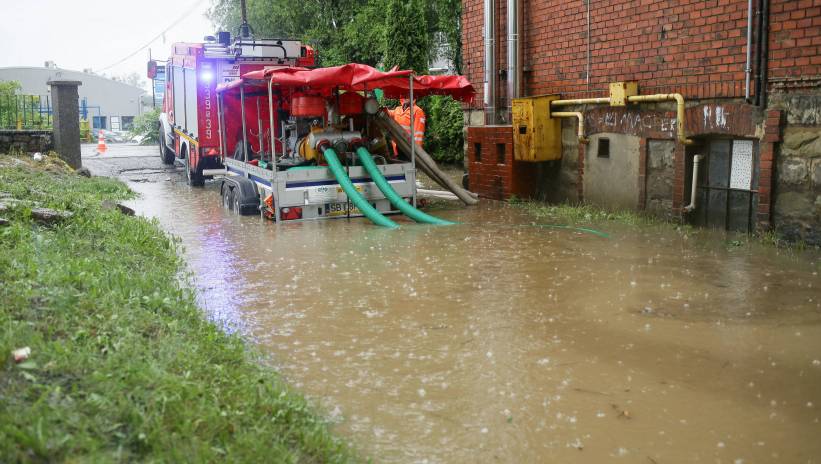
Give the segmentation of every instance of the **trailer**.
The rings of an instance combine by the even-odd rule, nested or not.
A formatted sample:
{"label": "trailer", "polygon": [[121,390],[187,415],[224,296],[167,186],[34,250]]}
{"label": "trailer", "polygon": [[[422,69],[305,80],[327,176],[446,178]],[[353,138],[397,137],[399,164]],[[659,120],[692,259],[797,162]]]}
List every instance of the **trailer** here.
{"label": "trailer", "polygon": [[170,57],[163,63],[151,59],[148,64],[148,77],[153,80],[165,78],[165,88],[161,112],[158,122],[160,155],[164,164],[174,164],[177,160],[185,165],[188,183],[193,186],[202,186],[205,179],[224,169],[221,160],[219,135],[220,127],[216,105],[216,87],[221,83],[236,80],[242,74],[271,67],[308,69],[315,65],[314,50],[297,40],[283,39],[255,39],[246,34],[233,39],[229,32],[218,32],[216,36],[208,36],[203,43],[174,43]]}
{"label": "trailer", "polygon": [[398,226],[388,215],[401,213],[418,222],[433,224],[451,224],[416,209],[416,148],[412,134],[406,134],[411,151],[406,158],[395,157],[378,122],[383,110],[372,92],[379,87],[390,98],[406,97],[413,103],[415,97],[432,94],[448,94],[463,99],[472,98],[474,91],[466,79],[456,76],[414,76],[412,71],[394,70],[384,72],[362,64],[350,64],[336,67],[309,69],[277,66],[244,73],[238,79],[216,86],[216,97],[220,162],[224,168],[220,189],[223,205],[241,214],[261,214],[277,222],[285,221],[364,216],[380,226],[394,227]]}

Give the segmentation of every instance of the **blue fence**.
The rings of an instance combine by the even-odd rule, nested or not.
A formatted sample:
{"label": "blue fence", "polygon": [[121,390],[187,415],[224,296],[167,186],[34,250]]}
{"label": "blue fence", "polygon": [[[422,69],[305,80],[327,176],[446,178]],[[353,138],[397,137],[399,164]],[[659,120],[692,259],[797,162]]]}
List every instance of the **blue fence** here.
{"label": "blue fence", "polygon": [[0,98],[0,129],[50,129],[52,126],[52,108],[49,96],[26,95],[2,95]]}

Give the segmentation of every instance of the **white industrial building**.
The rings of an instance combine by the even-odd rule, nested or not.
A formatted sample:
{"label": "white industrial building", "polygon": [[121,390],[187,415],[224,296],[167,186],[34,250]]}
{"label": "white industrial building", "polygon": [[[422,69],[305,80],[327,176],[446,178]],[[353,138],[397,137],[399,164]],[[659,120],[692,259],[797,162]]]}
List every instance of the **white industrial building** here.
{"label": "white industrial building", "polygon": [[135,117],[144,112],[143,97],[145,89],[94,74],[57,68],[48,63],[49,67],[0,67],[0,81],[18,81],[22,87],[19,93],[29,95],[49,96],[50,90],[47,82],[51,80],[75,80],[83,83],[79,88],[79,104],[81,117],[85,116],[91,123],[94,129],[103,129],[115,131],[130,129]]}

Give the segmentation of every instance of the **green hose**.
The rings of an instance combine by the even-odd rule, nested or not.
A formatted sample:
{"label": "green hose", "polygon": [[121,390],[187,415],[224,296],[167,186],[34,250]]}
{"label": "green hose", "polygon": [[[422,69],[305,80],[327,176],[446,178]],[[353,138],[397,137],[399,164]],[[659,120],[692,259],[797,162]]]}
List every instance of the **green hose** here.
{"label": "green hose", "polygon": [[323,149],[323,154],[330,170],[352,203],[369,219],[374,223],[378,225],[390,228],[398,228],[399,226],[393,221],[382,214],[371,205],[356,189],[350,179],[346,174],[344,169],[334,149],[327,147]]}
{"label": "green hose", "polygon": [[432,216],[417,209],[406,201],[396,192],[378,169],[371,155],[365,147],[359,147],[356,151],[358,157],[361,163],[379,189],[391,203],[404,214],[417,222],[438,225],[452,225],[456,223]]}

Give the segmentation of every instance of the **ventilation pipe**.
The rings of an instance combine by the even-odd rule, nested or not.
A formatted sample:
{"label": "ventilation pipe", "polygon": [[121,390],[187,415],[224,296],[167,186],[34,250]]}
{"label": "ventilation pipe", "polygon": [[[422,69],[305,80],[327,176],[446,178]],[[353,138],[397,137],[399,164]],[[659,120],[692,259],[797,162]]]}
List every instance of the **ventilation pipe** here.
{"label": "ventilation pipe", "polygon": [[519,59],[519,17],[518,4],[519,0],[507,0],[507,85],[508,107],[508,116],[512,111],[512,100],[520,96],[520,89],[519,70],[520,66]]}
{"label": "ventilation pipe", "polygon": [[752,69],[751,65],[752,57],[751,53],[753,26],[753,0],[748,0],[747,26],[746,47],[745,83],[745,99],[749,104],[750,98],[750,89]]}
{"label": "ventilation pipe", "polygon": [[761,31],[760,46],[761,65],[759,70],[760,92],[757,96],[757,104],[762,107],[767,107],[768,77],[768,60],[769,28],[769,0],[763,0],[761,7],[760,30]]}
{"label": "ventilation pipe", "polygon": [[699,166],[700,162],[705,156],[698,154],[694,156],[693,162],[693,166],[691,186],[691,193],[690,204],[684,207],[684,212],[688,213],[692,211],[696,208],[697,188],[697,183],[699,170]]}
{"label": "ventilation pipe", "polygon": [[496,0],[484,0],[484,92],[485,120],[486,124],[496,124],[496,80],[495,65],[496,61],[495,44],[495,26],[496,22],[495,18]]}

